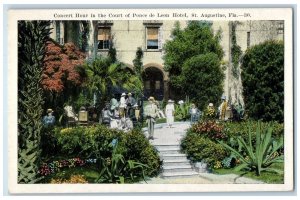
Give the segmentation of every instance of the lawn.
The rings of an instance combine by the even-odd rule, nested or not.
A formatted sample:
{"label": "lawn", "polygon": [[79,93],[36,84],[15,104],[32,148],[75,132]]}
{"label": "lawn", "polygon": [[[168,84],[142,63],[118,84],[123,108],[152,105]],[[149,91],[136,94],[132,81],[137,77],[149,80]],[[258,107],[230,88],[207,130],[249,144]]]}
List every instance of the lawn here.
{"label": "lawn", "polygon": [[[218,174],[235,174],[250,178],[262,181],[266,183],[273,184],[283,184],[284,182],[284,175],[271,172],[262,172],[260,177],[255,174],[255,172],[250,172],[246,173],[241,171],[239,172],[237,172],[232,169],[215,169],[214,168],[213,173]],[[271,168],[279,169],[280,170],[284,170],[284,163],[276,163],[271,166]]]}

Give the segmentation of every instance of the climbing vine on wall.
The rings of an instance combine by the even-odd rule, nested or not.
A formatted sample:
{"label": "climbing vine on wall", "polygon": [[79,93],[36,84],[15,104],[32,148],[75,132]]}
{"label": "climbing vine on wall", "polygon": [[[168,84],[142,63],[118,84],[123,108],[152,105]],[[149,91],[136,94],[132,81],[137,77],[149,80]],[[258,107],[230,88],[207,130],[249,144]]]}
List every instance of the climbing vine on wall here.
{"label": "climbing vine on wall", "polygon": [[86,52],[88,46],[88,42],[90,29],[90,25],[88,21],[81,21],[82,27],[83,31],[82,29],[81,37],[79,37],[79,41],[80,45],[79,45],[82,51]]}
{"label": "climbing vine on wall", "polygon": [[232,69],[232,73],[235,78],[238,78],[239,76],[239,64],[242,53],[241,47],[238,44],[237,46],[236,35],[236,28],[239,23],[240,22],[232,22],[231,25],[231,53]]}

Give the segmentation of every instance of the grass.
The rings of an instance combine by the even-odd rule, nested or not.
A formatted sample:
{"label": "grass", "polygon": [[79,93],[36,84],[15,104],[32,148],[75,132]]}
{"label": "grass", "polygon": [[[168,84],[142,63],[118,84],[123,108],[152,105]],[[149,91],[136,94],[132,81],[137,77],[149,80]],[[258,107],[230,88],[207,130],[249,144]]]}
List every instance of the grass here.
{"label": "grass", "polygon": [[[257,180],[259,180],[269,184],[283,184],[284,182],[284,174],[279,174],[271,172],[261,172],[261,176],[257,176],[255,172],[250,172],[238,171],[240,172],[235,171],[232,169],[215,169],[214,168],[213,173],[218,174],[235,174],[250,178]],[[284,170],[284,163],[276,163],[271,166],[271,168],[273,168],[283,170]]]}

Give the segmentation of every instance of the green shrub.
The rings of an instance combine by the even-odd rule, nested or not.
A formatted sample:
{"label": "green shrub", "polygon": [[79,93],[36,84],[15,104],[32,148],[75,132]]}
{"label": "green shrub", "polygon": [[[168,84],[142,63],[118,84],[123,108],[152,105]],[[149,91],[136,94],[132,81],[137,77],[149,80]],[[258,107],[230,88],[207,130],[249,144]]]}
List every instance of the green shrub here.
{"label": "green shrub", "polygon": [[113,146],[113,150],[110,158],[100,158],[100,174],[98,178],[97,177],[96,182],[101,183],[118,183],[133,182],[142,178],[145,179],[145,175],[144,171],[149,167],[146,165],[141,163],[134,160],[127,159],[123,156],[122,152],[123,151],[119,149],[119,144],[117,140],[115,139],[112,145]]}
{"label": "green shrub", "polygon": [[126,157],[129,159],[140,158],[140,162],[147,165],[148,167],[148,171],[146,171],[146,175],[149,176],[154,176],[158,174],[159,173],[162,162],[158,156],[157,150],[152,146],[146,138],[145,135],[141,134],[141,132],[137,130],[134,130],[129,133],[125,135],[125,141]]}
{"label": "green shrub", "polygon": [[242,60],[242,74],[243,93],[246,111],[250,117],[256,120],[261,119],[264,121],[270,121],[275,120],[283,123],[284,115],[284,43],[281,41],[266,41],[266,42],[259,44],[247,49],[247,50]]}
{"label": "green shrub", "polygon": [[[228,138],[239,136],[240,136],[245,140],[249,139],[248,138],[249,128],[253,136],[255,134],[257,127],[257,122],[255,121],[245,121],[243,122],[229,122],[223,123],[224,129],[224,131]],[[260,126],[263,128],[265,128],[269,126],[272,126],[273,128],[272,136],[278,139],[279,138],[284,135],[284,127],[282,123],[279,123],[275,121],[276,122],[261,122]]]}
{"label": "green shrub", "polygon": [[[56,135],[58,143],[61,148],[59,154],[64,155],[68,157],[75,156],[83,158],[97,158],[101,167],[112,169],[103,164],[103,159],[113,160],[112,155],[117,155],[121,163],[116,163],[116,166],[121,168],[128,167],[128,171],[122,171],[120,177],[137,177],[141,178],[144,176],[152,176],[157,175],[161,167],[161,162],[157,151],[151,146],[149,142],[141,131],[137,129],[127,133],[113,129],[110,129],[105,126],[99,125],[100,126],[88,127],[76,127],[63,129],[59,132]],[[108,174],[103,172],[105,176],[98,180],[100,182],[107,180],[108,181],[117,180],[106,175]],[[113,153],[114,146],[112,142],[117,140],[118,146],[117,151]],[[141,168],[135,166],[147,166],[144,170],[140,170]],[[118,180],[118,182],[122,182],[122,180]]]}
{"label": "green shrub", "polygon": [[195,133],[191,131],[189,131],[186,136],[182,141],[181,146],[184,152],[187,153],[189,159],[194,162],[203,161],[205,161],[210,167],[214,167],[214,166],[217,162],[221,162],[227,155],[228,157],[228,153],[225,148],[221,145],[209,139]]}

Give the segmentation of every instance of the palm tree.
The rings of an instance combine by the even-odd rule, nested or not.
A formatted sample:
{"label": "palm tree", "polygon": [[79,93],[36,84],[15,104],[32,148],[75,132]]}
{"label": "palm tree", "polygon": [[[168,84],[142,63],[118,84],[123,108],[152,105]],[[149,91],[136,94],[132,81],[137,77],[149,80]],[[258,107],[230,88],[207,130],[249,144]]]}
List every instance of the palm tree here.
{"label": "palm tree", "polygon": [[127,71],[125,66],[121,63],[115,62],[116,63],[110,62],[113,60],[109,57],[97,57],[92,62],[86,63],[85,67],[87,72],[88,78],[87,85],[91,93],[100,93],[100,107],[103,107],[106,101],[108,101],[112,95],[112,89],[115,87],[120,87],[126,90],[131,91],[141,91],[142,86],[142,82],[135,75],[131,74]]}
{"label": "palm tree", "polygon": [[41,86],[41,82],[43,63],[45,52],[46,42],[49,38],[50,32],[49,26],[51,21],[19,21],[18,24],[18,97],[18,183],[35,183],[39,181],[38,169],[40,156],[40,141],[42,125],[42,117],[43,111],[42,107],[44,103],[43,96],[43,91]]}

